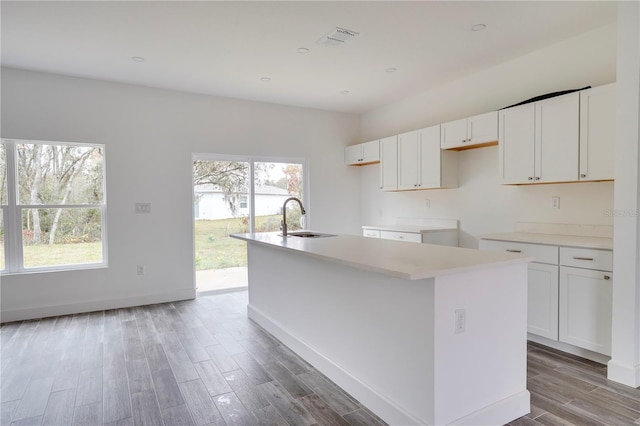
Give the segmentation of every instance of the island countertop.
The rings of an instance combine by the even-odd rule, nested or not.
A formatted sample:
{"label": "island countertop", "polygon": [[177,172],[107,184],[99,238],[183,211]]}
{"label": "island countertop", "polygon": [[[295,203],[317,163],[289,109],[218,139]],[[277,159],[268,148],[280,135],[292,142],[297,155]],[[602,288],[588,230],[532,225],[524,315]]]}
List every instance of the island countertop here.
{"label": "island countertop", "polygon": [[388,240],[379,240],[359,236],[345,235],[317,238],[303,238],[291,236],[284,238],[276,232],[256,233],[232,234],[231,237],[253,243],[270,246],[279,249],[287,250],[364,270],[410,280],[417,280],[487,268],[494,266],[528,262],[533,261],[534,258],[516,254],[425,244],[411,244]]}

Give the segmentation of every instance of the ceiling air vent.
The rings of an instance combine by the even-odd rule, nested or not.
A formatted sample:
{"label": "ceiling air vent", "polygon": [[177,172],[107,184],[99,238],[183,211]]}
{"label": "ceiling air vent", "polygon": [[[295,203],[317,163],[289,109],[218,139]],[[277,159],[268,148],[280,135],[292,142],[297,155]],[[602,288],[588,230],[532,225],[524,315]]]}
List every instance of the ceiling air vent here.
{"label": "ceiling air vent", "polygon": [[341,46],[359,34],[357,32],[338,27],[337,27],[325,35],[318,40],[317,43],[328,47],[336,47]]}

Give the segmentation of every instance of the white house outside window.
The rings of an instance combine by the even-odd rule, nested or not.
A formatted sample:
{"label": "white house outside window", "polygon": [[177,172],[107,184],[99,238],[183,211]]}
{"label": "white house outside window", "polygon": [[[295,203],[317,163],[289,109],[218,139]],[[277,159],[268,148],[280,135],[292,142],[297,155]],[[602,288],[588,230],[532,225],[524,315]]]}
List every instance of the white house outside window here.
{"label": "white house outside window", "polygon": [[4,273],[23,272],[33,270],[63,270],[106,265],[105,219],[106,215],[104,145],[2,139],[0,146],[0,202],[2,210],[0,217],[0,270]]}

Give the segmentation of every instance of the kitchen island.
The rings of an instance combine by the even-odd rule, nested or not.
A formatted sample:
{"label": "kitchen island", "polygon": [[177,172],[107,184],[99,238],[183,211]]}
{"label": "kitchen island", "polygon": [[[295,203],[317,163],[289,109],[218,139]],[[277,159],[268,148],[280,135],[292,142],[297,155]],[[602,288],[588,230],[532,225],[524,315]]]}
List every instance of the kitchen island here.
{"label": "kitchen island", "polygon": [[415,244],[342,235],[323,238],[282,237],[274,233],[233,234],[248,243],[249,292],[248,316],[259,324],[387,422],[396,425],[423,424],[504,424],[528,413],[530,406],[526,382],[527,265],[531,258],[518,255],[422,244]]}

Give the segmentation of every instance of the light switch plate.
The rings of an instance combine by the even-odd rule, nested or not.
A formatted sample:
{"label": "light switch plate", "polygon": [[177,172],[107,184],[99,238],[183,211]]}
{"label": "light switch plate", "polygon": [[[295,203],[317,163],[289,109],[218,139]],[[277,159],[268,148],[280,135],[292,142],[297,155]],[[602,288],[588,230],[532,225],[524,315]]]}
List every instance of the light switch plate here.
{"label": "light switch plate", "polygon": [[139,202],[135,203],[135,213],[138,214],[150,214],[151,212],[151,203],[142,203]]}

